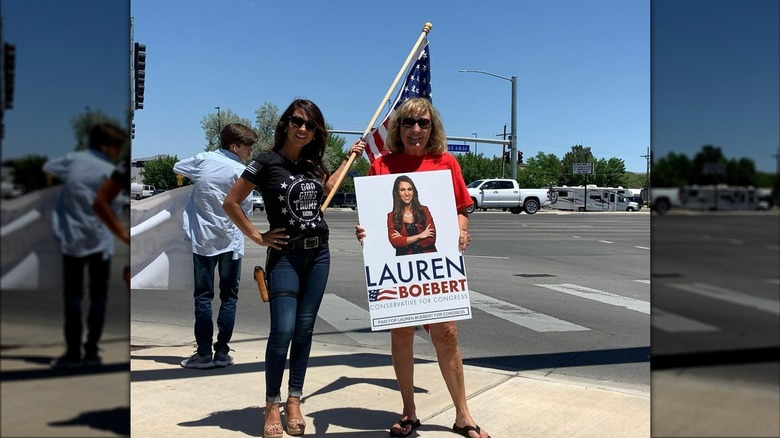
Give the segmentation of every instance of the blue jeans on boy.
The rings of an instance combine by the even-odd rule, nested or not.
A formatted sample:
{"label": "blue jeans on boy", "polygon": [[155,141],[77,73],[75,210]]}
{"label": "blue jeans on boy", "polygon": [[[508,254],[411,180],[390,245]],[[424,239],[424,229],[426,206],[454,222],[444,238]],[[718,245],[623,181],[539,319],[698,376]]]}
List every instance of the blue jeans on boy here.
{"label": "blue jeans on boy", "polygon": [[281,387],[288,349],[290,349],[289,396],[301,397],[310,354],[314,325],[327,283],[330,265],[329,245],[326,243],[319,247],[311,249],[297,249],[285,251],[269,250],[267,263],[270,304],[271,327],[265,355],[266,367],[266,401],[270,403],[281,401]]}
{"label": "blue jeans on boy", "polygon": [[104,259],[102,253],[97,253],[86,256],[76,257],[63,254],[64,302],[64,331],[67,348],[66,354],[76,360],[80,360],[81,356],[82,328],[83,324],[82,309],[82,303],[84,295],[84,279],[85,267],[88,272],[89,296],[90,303],[86,321],[88,330],[87,337],[84,347],[86,357],[94,357],[98,352],[98,343],[101,337],[105,321],[109,283],[111,258]]}
{"label": "blue jeans on boy", "polygon": [[194,332],[197,345],[197,353],[202,356],[212,354],[212,345],[214,326],[212,318],[212,304],[215,294],[214,289],[215,267],[219,276],[219,296],[221,302],[217,319],[218,334],[217,341],[214,345],[214,351],[229,353],[228,343],[231,339],[234,327],[240,277],[241,259],[233,259],[234,252],[232,251],[212,256],[204,256],[193,253],[195,288],[194,286],[195,319]]}

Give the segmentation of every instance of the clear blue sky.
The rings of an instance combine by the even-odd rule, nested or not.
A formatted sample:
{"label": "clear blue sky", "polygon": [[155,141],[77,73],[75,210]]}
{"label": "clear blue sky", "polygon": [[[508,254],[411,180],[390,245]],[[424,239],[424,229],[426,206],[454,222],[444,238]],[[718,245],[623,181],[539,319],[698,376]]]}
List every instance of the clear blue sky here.
{"label": "clear blue sky", "polygon": [[3,159],[14,158],[33,154],[55,157],[75,150],[76,142],[71,122],[77,115],[85,112],[87,107],[91,110],[100,111],[127,126],[129,111],[130,85],[129,0],[32,0],[2,0],[0,4],[3,22],[2,39],[16,46],[16,62],[14,107],[4,113],[5,137],[2,141]]}
{"label": "clear blue sky", "polygon": [[[239,0],[228,2],[206,1],[2,0],[3,38],[17,45],[16,107],[5,113],[4,159],[34,153],[55,156],[72,150],[75,144],[69,121],[88,106],[122,120],[128,108],[130,57],[128,10],[134,19],[134,38],[148,46],[146,107],[135,114],[134,158],[164,153],[187,157],[203,149],[205,141],[200,121],[218,106],[254,120],[254,110],[268,100],[283,109],[295,97],[311,98],[322,108],[329,123],[337,129],[363,131],[426,21],[433,22],[430,41],[434,102],[442,113],[448,136],[495,138],[510,121],[510,82],[477,73],[459,73],[460,68],[488,71],[503,76],[518,76],[519,148],[527,159],[540,151],[563,156],[576,143],[590,147],[597,158],[621,157],[630,171],[644,172],[646,147],[651,146],[657,158],[672,150],[692,155],[704,144],[720,145],[728,158],[745,156],[755,160],[759,170],[774,171],[778,137],[778,2],[774,0],[656,0],[652,2],[653,131],[651,144],[651,3],[647,1],[461,1],[417,3],[413,7],[357,0],[278,2]],[[500,152],[502,146],[481,144],[478,152],[491,156]]]}
{"label": "clear blue sky", "polygon": [[[184,157],[201,151],[206,143],[200,123],[204,115],[228,108],[254,121],[254,111],[268,100],[283,109],[296,97],[309,98],[319,105],[334,129],[363,131],[427,21],[433,23],[430,40],[433,101],[442,114],[449,136],[497,138],[505,123],[510,130],[511,82],[485,75],[459,72],[462,68],[488,71],[503,76],[518,75],[518,102],[519,148],[526,159],[541,151],[562,156],[576,143],[591,147],[596,157],[620,157],[631,171],[645,171],[644,153],[650,142],[650,18],[648,1],[601,0],[592,2],[572,1],[463,1],[406,3],[368,2],[362,0],[275,2],[240,0],[231,2],[132,0],[135,39],[147,45],[147,87],[144,109],[136,112],[136,136],[132,155],[139,158],[164,152]],[[501,145],[478,145],[479,153],[500,155]],[[346,136],[349,144],[357,137]]]}
{"label": "clear blue sky", "polygon": [[693,157],[706,143],[720,147],[727,158],[747,157],[753,159],[758,170],[775,173],[777,168],[776,154],[780,145],[780,3],[776,0],[652,0],[652,102],[652,145],[655,159],[665,156],[671,151]]}

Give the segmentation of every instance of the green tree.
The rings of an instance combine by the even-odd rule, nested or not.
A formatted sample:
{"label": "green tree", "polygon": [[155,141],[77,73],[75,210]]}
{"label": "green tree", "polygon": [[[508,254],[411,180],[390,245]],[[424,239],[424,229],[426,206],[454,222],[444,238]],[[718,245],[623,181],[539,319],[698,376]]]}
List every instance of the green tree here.
{"label": "green tree", "polygon": [[651,179],[651,187],[677,187],[688,184],[689,180],[692,175],[692,168],[693,164],[689,158],[683,154],[676,154],[670,151],[666,156],[652,162]]}
{"label": "green tree", "polygon": [[12,161],[11,164],[13,171],[13,183],[21,185],[28,191],[43,188],[51,184],[57,184],[61,182],[55,178],[46,175],[42,168],[45,163],[49,159],[45,156],[36,155],[32,155],[22,159]]}
{"label": "green tree", "polygon": [[727,161],[722,152],[721,148],[710,145],[704,145],[700,151],[693,157],[691,171],[691,177],[688,181],[689,184],[695,184],[706,185],[724,183]]}
{"label": "green tree", "polygon": [[624,176],[623,182],[621,185],[625,188],[644,188],[646,179],[646,176],[644,172],[640,173],[628,172]]}
{"label": "green tree", "polygon": [[527,165],[521,168],[521,170],[518,174],[518,182],[522,188],[539,188],[557,185],[561,174],[561,161],[555,154],[546,154],[540,151],[535,157],[531,157],[526,160]]}
{"label": "green tree", "polygon": [[[89,138],[92,128],[99,123],[111,123],[115,125],[126,129],[127,124],[123,124],[112,118],[106,114],[99,110],[88,110],[86,112],[77,114],[71,121],[71,125],[74,132],[76,143],[75,150],[86,150],[89,146]],[[126,155],[129,151],[130,144],[128,135],[128,140],[123,146],[121,156]]]}
{"label": "green tree", "polygon": [[[173,172],[173,166],[178,160],[178,156],[164,155],[153,160],[147,161],[144,164],[142,176],[144,184],[152,185],[156,188],[171,189],[178,187],[177,175]],[[190,184],[189,179],[185,178],[185,185]]]}
{"label": "green tree", "polygon": [[743,186],[758,186],[757,174],[753,160],[746,158],[736,159],[728,160],[725,165],[725,171],[726,183],[730,185]]}
{"label": "green tree", "polygon": [[280,116],[278,107],[271,102],[266,102],[255,111],[256,130],[258,135],[258,141],[253,150],[253,156],[258,153],[272,148],[274,142],[275,128]]}
{"label": "green tree", "polygon": [[613,157],[607,160],[603,159],[599,159],[597,163],[594,164],[594,183],[601,187],[612,187],[625,186],[626,177],[625,176],[626,172],[624,160]]}
{"label": "green tree", "polygon": [[222,110],[220,107],[220,111],[207,114],[201,121],[201,126],[204,131],[204,135],[206,142],[203,150],[212,151],[219,148],[219,135],[221,128],[231,123],[239,123],[250,127],[254,127],[249,119],[241,117],[229,108]]}
{"label": "green tree", "polygon": [[[500,157],[492,158],[487,158],[483,155],[476,155],[472,153],[456,154],[454,158],[459,162],[464,180],[467,184],[471,182],[479,179],[500,177],[502,160]],[[505,170],[507,175],[509,174],[508,167],[508,163]]]}
{"label": "green tree", "polygon": [[573,172],[573,165],[576,163],[592,163],[595,161],[593,158],[589,148],[585,148],[581,145],[575,145],[571,147],[571,151],[566,153],[561,161],[561,185],[576,186],[581,185],[585,185],[587,180],[588,183],[592,183],[593,179],[588,175],[575,175]]}

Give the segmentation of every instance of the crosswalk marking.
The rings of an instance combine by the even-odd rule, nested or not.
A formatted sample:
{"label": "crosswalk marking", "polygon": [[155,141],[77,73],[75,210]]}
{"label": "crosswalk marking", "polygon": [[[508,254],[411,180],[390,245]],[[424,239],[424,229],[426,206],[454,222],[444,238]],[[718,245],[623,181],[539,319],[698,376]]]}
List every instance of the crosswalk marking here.
{"label": "crosswalk marking", "polygon": [[775,314],[780,314],[780,301],[776,301],[759,297],[749,295],[735,291],[720,287],[701,283],[670,283],[669,286],[680,290],[704,296],[710,298],[760,310]]}
{"label": "crosswalk marking", "polygon": [[650,303],[645,301],[629,298],[614,294],[573,284],[536,284],[538,286],[554,290],[583,298],[592,300],[607,304],[626,308],[646,314],[650,314]]}
{"label": "crosswalk marking", "polygon": [[[334,294],[325,294],[323,298],[318,316],[344,334],[355,341],[360,345],[371,346],[383,346],[390,345],[390,330],[372,332],[370,329],[369,312],[366,310]],[[415,344],[429,341],[422,337],[415,335]]]}
{"label": "crosswalk marking", "polygon": [[516,324],[537,331],[544,332],[585,331],[590,329],[575,324],[540,313],[500,300],[485,295],[469,289],[469,294],[472,307],[486,312],[492,315]]}
{"label": "crosswalk marking", "polygon": [[651,327],[672,333],[698,333],[720,331],[717,327],[676,314],[664,311],[656,307],[652,307]]}

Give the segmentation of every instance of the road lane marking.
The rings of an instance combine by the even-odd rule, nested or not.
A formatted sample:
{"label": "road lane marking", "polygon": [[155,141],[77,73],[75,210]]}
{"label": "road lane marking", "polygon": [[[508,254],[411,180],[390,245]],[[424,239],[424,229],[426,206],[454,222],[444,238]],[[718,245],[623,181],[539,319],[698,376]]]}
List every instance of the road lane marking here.
{"label": "road lane marking", "polygon": [[630,298],[582,286],[571,284],[535,284],[538,286],[546,288],[607,304],[625,308],[646,314],[650,314],[650,303],[645,301]]}
{"label": "road lane marking", "polygon": [[599,240],[599,242],[608,244],[612,244],[615,242],[604,240]]}
{"label": "road lane marking", "polygon": [[673,313],[664,311],[654,306],[652,310],[651,326],[669,333],[699,333],[719,331],[717,327],[698,321]]}
{"label": "road lane marking", "polygon": [[749,295],[728,289],[702,283],[670,283],[669,286],[681,290],[718,300],[780,315],[780,301],[776,301],[759,297]]}
{"label": "road lane marking", "polygon": [[634,246],[635,248],[649,250],[651,249],[649,247],[639,246]]}
{"label": "road lane marking", "polygon": [[[375,331],[370,330],[369,312],[357,305],[334,294],[325,294],[322,301],[318,315],[322,319],[342,333],[350,338],[360,345],[371,346],[387,346],[391,344],[389,330]],[[415,343],[430,342],[419,336],[415,336]]]}
{"label": "road lane marking", "polygon": [[469,289],[469,294],[472,307],[479,309],[491,315],[538,332],[586,331],[590,329],[534,311],[500,300],[485,295]]}
{"label": "road lane marking", "polygon": [[638,280],[633,280],[636,282],[642,283],[644,284],[648,284],[648,286],[651,282],[651,280],[649,279],[642,279]]}

